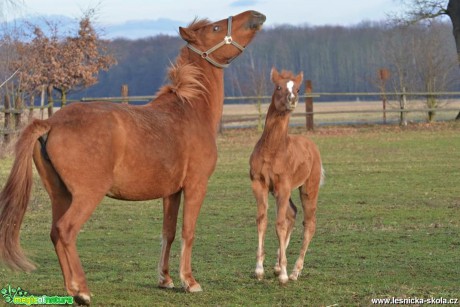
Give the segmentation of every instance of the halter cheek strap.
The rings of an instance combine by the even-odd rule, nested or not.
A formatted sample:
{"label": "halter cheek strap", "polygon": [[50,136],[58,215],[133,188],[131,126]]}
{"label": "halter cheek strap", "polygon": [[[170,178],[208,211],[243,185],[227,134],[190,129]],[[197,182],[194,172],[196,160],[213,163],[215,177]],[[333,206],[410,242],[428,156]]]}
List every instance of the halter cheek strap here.
{"label": "halter cheek strap", "polygon": [[225,45],[232,45],[234,46],[242,52],[244,51],[245,47],[244,47],[233,40],[231,35],[232,29],[232,16],[231,16],[229,17],[228,18],[228,25],[227,34],[222,41],[213,47],[205,51],[204,52],[195,47],[190,44],[187,44],[187,47],[194,52],[198,54],[204,59],[206,60],[213,65],[219,68],[226,68],[230,65],[230,60],[228,63],[224,64],[219,63],[215,60],[210,57],[210,54],[215,51],[221,47]]}

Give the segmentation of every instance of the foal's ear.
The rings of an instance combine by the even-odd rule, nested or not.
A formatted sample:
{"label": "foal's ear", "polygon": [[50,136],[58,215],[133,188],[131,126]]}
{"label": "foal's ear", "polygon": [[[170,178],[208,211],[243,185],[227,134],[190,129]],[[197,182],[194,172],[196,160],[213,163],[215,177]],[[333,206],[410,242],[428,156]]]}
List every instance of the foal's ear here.
{"label": "foal's ear", "polygon": [[275,67],[272,67],[270,75],[271,80],[274,84],[279,78],[279,73],[276,69]]}
{"label": "foal's ear", "polygon": [[190,43],[196,41],[196,37],[195,32],[187,28],[179,27],[179,31],[181,38]]}
{"label": "foal's ear", "polygon": [[295,81],[298,85],[299,84],[303,81],[303,72],[301,72],[296,76]]}

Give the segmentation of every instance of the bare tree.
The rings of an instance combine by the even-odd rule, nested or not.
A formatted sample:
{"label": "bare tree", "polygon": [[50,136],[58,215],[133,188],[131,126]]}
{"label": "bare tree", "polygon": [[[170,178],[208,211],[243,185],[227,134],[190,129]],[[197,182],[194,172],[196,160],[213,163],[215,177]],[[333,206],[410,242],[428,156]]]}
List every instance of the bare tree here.
{"label": "bare tree", "polygon": [[[418,22],[429,21],[438,17],[447,16],[449,17],[453,27],[453,33],[456,45],[458,65],[460,65],[460,0],[399,0],[406,6],[406,10],[398,16],[392,16],[393,20],[402,23],[409,24],[413,24]],[[460,111],[455,119],[460,121]]]}
{"label": "bare tree", "polygon": [[33,31],[33,39],[29,42],[17,43],[17,50],[19,54],[19,58],[15,63],[15,68],[20,68],[20,79],[23,89],[31,93],[38,89],[43,90],[50,87],[57,91],[61,97],[61,106],[65,105],[69,91],[83,89],[96,83],[98,74],[100,70],[106,70],[112,65],[116,63],[115,59],[107,53],[103,43],[92,25],[90,17],[86,15],[80,20],[78,34],[74,36],[61,37],[59,33],[59,27],[51,23],[48,24],[50,34],[46,35],[39,27],[35,27]]}

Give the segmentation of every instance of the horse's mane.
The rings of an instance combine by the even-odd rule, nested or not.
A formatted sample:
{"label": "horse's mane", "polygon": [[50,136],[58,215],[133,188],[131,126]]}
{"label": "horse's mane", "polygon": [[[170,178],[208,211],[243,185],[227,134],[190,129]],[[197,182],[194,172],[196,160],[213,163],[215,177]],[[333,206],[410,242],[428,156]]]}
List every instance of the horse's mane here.
{"label": "horse's mane", "polygon": [[[191,103],[191,100],[200,96],[208,103],[207,96],[204,94],[208,93],[208,89],[204,83],[207,79],[202,70],[197,66],[191,63],[187,63],[184,58],[182,52],[174,65],[173,62],[168,70],[168,76],[171,82],[171,83],[160,88],[156,95],[157,96],[168,93],[175,93],[179,99],[183,102]],[[188,29],[193,31],[211,23],[208,19],[200,19],[196,18],[188,25]]]}
{"label": "horse's mane", "polygon": [[183,102],[191,103],[191,100],[200,96],[207,102],[206,95],[205,95],[208,91],[203,82],[206,78],[200,68],[191,63],[184,63],[179,59],[176,64],[172,64],[168,70],[168,76],[171,82],[171,83],[160,88],[156,95],[158,96],[169,93],[175,93],[179,99]]}
{"label": "horse's mane", "polygon": [[188,29],[193,31],[198,29],[211,23],[212,22],[208,19],[204,18],[202,19],[198,19],[196,16],[195,18],[187,27]]}

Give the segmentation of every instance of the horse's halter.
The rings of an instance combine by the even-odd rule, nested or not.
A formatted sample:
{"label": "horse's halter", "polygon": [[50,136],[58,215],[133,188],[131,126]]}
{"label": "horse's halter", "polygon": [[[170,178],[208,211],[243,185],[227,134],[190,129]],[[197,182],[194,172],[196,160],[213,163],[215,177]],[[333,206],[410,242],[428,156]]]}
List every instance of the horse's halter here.
{"label": "horse's halter", "polygon": [[213,47],[203,52],[198,49],[190,44],[191,43],[187,44],[187,47],[191,50],[198,54],[204,59],[206,60],[213,65],[219,68],[226,68],[230,65],[231,59],[227,64],[223,64],[219,63],[210,57],[210,54],[215,51],[221,47],[225,45],[230,45],[230,44],[234,46],[242,52],[244,51],[245,47],[244,47],[233,40],[231,35],[232,27],[232,16],[231,16],[229,17],[228,18],[228,25],[227,34],[222,41]]}

